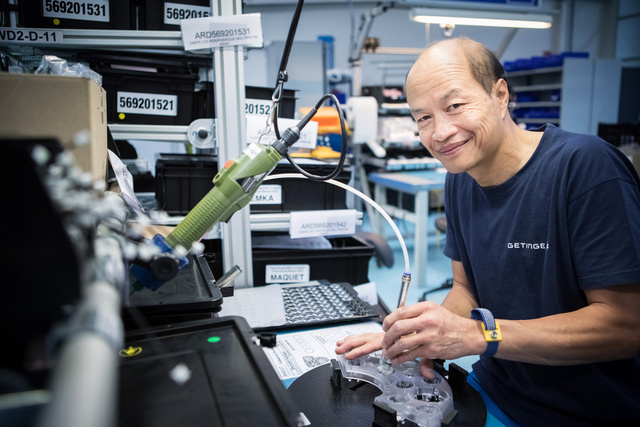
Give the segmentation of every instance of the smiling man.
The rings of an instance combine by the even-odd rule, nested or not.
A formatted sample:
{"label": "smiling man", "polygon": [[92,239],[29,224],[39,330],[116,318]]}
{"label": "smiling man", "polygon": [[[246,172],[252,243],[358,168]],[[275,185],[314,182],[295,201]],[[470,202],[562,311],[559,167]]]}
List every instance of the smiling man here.
{"label": "smiling man", "polygon": [[452,261],[453,287],[441,305],[425,302],[403,307],[388,315],[383,324],[384,334],[357,335],[338,342],[336,352],[352,359],[382,348],[394,364],[420,357],[426,377],[434,359],[454,359],[469,355],[481,355],[469,379],[488,402],[497,403],[496,417],[508,425],[640,425],[640,179],[629,161],[618,149],[596,137],[570,133],[548,124],[537,131],[524,131],[512,121],[508,109],[510,94],[501,64],[485,46],[465,38],[443,40],[429,47],[414,64],[406,79],[407,100],[418,126],[421,142],[449,171],[444,189],[447,226],[445,253]]}

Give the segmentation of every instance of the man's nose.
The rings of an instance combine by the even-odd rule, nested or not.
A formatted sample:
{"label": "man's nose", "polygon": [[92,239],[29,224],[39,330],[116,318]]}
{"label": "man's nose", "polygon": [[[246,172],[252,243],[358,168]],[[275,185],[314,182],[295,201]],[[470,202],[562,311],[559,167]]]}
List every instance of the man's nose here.
{"label": "man's nose", "polygon": [[439,142],[443,142],[450,138],[456,131],[456,129],[451,120],[446,117],[439,117],[434,119],[433,133],[432,137],[434,141]]}

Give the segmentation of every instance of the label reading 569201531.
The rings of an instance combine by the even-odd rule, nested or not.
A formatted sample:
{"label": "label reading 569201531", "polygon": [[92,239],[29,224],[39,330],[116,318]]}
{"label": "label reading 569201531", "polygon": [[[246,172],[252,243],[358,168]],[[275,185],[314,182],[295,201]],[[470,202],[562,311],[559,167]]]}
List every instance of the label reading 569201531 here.
{"label": "label reading 569201531", "polygon": [[117,113],[123,113],[153,115],[170,116],[177,116],[177,110],[178,95],[169,95],[145,93],[127,92],[117,92]]}
{"label": "label reading 569201531", "polygon": [[164,4],[164,24],[179,26],[182,19],[188,19],[208,17],[212,16],[211,11],[209,6],[200,6],[166,2]]}
{"label": "label reading 569201531", "polygon": [[42,6],[43,16],[53,18],[61,18],[87,21],[106,22],[110,22],[110,17],[109,0],[42,0]]}

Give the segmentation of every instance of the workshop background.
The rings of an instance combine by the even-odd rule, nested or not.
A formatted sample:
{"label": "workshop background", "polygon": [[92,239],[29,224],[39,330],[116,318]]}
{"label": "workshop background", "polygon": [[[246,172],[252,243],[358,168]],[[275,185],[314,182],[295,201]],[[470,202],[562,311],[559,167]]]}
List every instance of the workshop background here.
{"label": "workshop background", "polygon": [[[403,93],[404,77],[425,46],[448,37],[465,36],[482,43],[497,54],[518,97],[512,106],[513,119],[528,130],[550,122],[569,131],[598,135],[623,151],[640,171],[640,2],[633,0],[430,1],[307,0],[292,34],[295,0],[214,0],[210,3],[224,13],[260,14],[262,45],[187,52],[178,15],[165,16],[158,0],[0,0],[0,157],[5,205],[0,218],[4,238],[2,266],[18,275],[0,302],[1,340],[14,351],[1,355],[0,424],[26,426],[197,425],[207,419],[200,402],[216,401],[215,425],[291,424],[291,404],[280,383],[290,388],[300,373],[267,343],[294,337],[282,331],[347,324],[342,334],[358,321],[378,319],[400,305],[426,300],[441,302],[451,286],[451,262],[442,253],[447,236],[443,192],[445,170],[421,145]],[[233,193],[233,217],[222,213],[211,223],[197,224],[207,231],[198,248],[185,256],[172,232],[211,190],[218,171],[249,165],[246,142],[256,142],[268,119],[284,53],[288,54],[279,115],[292,127],[326,95],[331,93],[289,153],[295,163],[314,175],[330,175],[344,161],[332,184],[282,177],[260,181],[270,168],[256,172],[260,186],[253,195]],[[455,11],[486,7],[498,17],[501,4],[535,4],[533,12],[553,20],[549,29],[522,29],[417,23],[410,19],[411,8],[429,6]],[[210,0],[176,0],[165,4],[164,12],[189,10],[195,18],[209,15]],[[275,162],[271,176],[298,172],[286,159]],[[299,364],[308,370],[329,360],[314,354]],[[158,243],[135,227],[141,224],[164,235]],[[304,236],[303,229],[322,224],[327,233]],[[465,357],[454,362],[468,372],[477,357]],[[371,200],[390,217],[386,218],[345,184]],[[188,391],[178,388],[193,378],[206,378]],[[349,131],[343,136],[336,100]],[[337,336],[335,331],[325,343],[329,353]],[[407,290],[406,266],[414,276]],[[54,157],[58,152],[71,153],[76,157]],[[77,173],[74,160],[89,177]],[[201,322],[212,321],[213,333]]]}

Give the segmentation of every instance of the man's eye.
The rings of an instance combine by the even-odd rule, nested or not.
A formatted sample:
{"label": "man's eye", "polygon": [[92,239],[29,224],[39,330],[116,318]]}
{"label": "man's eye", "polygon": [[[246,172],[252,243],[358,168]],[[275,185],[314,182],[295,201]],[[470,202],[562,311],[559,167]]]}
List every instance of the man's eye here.
{"label": "man's eye", "polygon": [[455,103],[457,104],[452,104],[449,108],[450,110],[454,110],[457,109],[463,105],[460,103]]}
{"label": "man's eye", "polygon": [[430,116],[426,115],[428,116],[423,116],[418,119],[417,122],[420,123],[426,121],[432,117]]}

